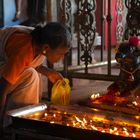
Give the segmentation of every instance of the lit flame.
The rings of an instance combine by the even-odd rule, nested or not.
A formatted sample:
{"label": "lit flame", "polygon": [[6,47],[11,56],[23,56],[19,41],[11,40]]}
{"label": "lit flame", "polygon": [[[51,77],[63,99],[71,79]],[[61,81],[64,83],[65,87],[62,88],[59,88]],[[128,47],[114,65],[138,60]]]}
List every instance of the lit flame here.
{"label": "lit flame", "polygon": [[116,127],[114,127],[114,131],[117,131],[118,128]]}
{"label": "lit flame", "polygon": [[43,115],[46,117],[49,115],[46,113]]}
{"label": "lit flame", "polygon": [[132,136],[135,137],[137,136],[133,133]]}
{"label": "lit flame", "polygon": [[134,104],[136,106],[139,104],[135,101],[133,101],[132,104]]}
{"label": "lit flame", "polygon": [[81,123],[82,122],[79,118],[75,116],[75,119],[79,122]]}
{"label": "lit flame", "polygon": [[116,132],[115,135],[119,135],[119,132]]}
{"label": "lit flame", "polygon": [[[62,124],[68,126],[85,129],[92,130],[100,131],[100,132],[104,133],[108,133],[112,134],[117,135],[128,137],[136,137],[140,138],[140,125],[136,123],[137,124],[132,125],[128,125],[128,123],[124,121],[123,123],[111,123],[110,120],[109,120],[104,117],[100,115],[96,115],[78,114],[74,114],[70,113],[63,111],[65,112],[60,111],[56,112],[57,111],[53,112],[54,111],[50,112],[45,112],[43,118],[41,119],[46,121],[44,122],[48,122],[52,124]],[[40,116],[43,116],[38,112],[37,112],[33,114],[29,117],[36,119],[39,118],[40,120]],[[140,116],[134,116],[134,118],[139,120],[140,118]]]}
{"label": "lit flame", "polygon": [[96,127],[91,125],[91,128],[94,130],[98,130]]}
{"label": "lit flame", "polygon": [[94,99],[100,97],[100,94],[98,92],[97,94],[93,94],[91,95],[91,99]]}

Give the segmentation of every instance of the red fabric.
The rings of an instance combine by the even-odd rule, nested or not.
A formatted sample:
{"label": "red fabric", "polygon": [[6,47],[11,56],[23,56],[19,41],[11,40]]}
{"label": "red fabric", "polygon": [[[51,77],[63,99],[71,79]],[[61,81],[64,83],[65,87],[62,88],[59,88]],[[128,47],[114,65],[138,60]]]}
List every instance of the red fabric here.
{"label": "red fabric", "polygon": [[[112,0],[111,3],[111,15],[112,19],[111,24],[111,46],[115,46],[116,44],[116,32],[117,20],[116,15],[117,17],[116,6],[116,0]],[[95,15],[96,13],[96,23],[97,31],[99,34],[100,36],[101,34],[101,18],[98,18],[102,16],[101,9],[101,0],[97,0],[97,9]],[[104,42],[105,40],[104,44],[104,48],[107,49],[108,47],[108,28],[107,19],[105,19],[104,28]],[[107,18],[108,12],[108,1],[105,1],[104,10],[105,8],[104,13]]]}
{"label": "red fabric", "polygon": [[14,84],[18,78],[20,74],[24,71],[27,66],[29,66],[33,59],[32,39],[31,35],[23,33],[18,33],[16,32],[9,38],[7,43],[6,46],[6,54],[8,57],[8,61],[4,67],[3,73],[2,74],[3,78],[5,78],[9,83]]}

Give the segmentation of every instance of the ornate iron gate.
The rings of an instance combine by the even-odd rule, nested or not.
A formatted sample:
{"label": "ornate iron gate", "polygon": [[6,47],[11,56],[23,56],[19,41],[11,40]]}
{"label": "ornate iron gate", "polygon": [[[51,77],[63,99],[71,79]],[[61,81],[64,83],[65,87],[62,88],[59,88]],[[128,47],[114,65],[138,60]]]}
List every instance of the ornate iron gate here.
{"label": "ornate iron gate", "polygon": [[[82,61],[84,65],[84,73],[76,72],[79,69],[75,69],[72,73],[69,69],[68,63],[64,63],[68,65],[64,67],[64,72],[68,77],[73,78],[77,78],[99,80],[114,80],[118,77],[115,75],[111,75],[111,33],[110,35],[111,30],[110,25],[111,27],[111,9],[110,4],[111,6],[111,0],[108,0],[108,12],[106,18],[108,25],[108,62],[104,63],[101,59],[102,62],[97,64],[96,62],[96,65],[108,64],[108,73],[106,74],[94,74],[88,73],[89,66],[92,65],[92,56],[91,56],[94,50],[94,43],[96,31],[96,21],[95,14],[97,5],[96,0],[62,0],[59,2],[58,0],[59,7],[61,12],[59,20],[65,24],[68,25],[71,30],[72,34],[75,32],[76,34],[77,48],[78,52],[77,65],[80,67]],[[72,14],[72,4],[76,4],[76,12]],[[104,17],[104,13],[102,10],[102,24],[104,24],[105,16]],[[103,51],[103,45],[104,39],[102,34],[102,44],[101,46],[102,50],[100,51]],[[102,7],[104,7],[104,0],[102,0]],[[73,22],[72,17],[74,17],[74,21]],[[94,68],[95,64],[93,64]],[[104,30],[103,28],[102,31]]]}
{"label": "ornate iron gate", "polygon": [[[64,62],[63,69],[59,69],[63,72],[63,74],[71,79],[74,78],[84,79],[99,80],[113,81],[117,79],[118,79],[118,75],[116,75],[112,74],[112,66],[115,62],[116,61],[111,59],[112,54],[111,50],[112,48],[111,44],[112,38],[112,34],[111,36],[112,29],[111,27],[112,23],[112,2],[115,2],[116,17],[114,17],[113,18],[116,18],[117,23],[116,28],[116,37],[117,43],[119,43],[125,39],[127,39],[132,35],[140,36],[140,0],[117,0],[113,1],[109,0],[98,0],[99,1],[93,0],[56,0],[57,4],[57,20],[63,23],[68,26],[72,34],[76,34],[74,38],[75,38],[76,45],[77,53],[77,64],[74,68],[71,61],[72,59],[72,50],[71,50],[69,55],[66,56]],[[101,55],[100,62],[94,63],[92,63],[93,59],[92,55],[94,54],[94,50],[95,48],[94,43],[96,35],[96,18],[100,18],[101,22],[101,40],[100,53]],[[91,73],[88,72],[90,68],[96,68],[97,66],[99,67],[104,66],[108,67],[107,68],[107,73],[105,74]],[[104,42],[107,41],[107,61],[103,61],[104,49]],[[101,6],[101,12],[100,10],[101,15],[95,17],[95,13],[98,7],[99,6]],[[108,28],[107,29],[107,40],[106,41],[105,39],[105,21],[106,23]],[[96,5],[100,1],[102,5]],[[78,71],[83,69],[83,72]],[[107,10],[105,14],[105,12],[106,8]]]}

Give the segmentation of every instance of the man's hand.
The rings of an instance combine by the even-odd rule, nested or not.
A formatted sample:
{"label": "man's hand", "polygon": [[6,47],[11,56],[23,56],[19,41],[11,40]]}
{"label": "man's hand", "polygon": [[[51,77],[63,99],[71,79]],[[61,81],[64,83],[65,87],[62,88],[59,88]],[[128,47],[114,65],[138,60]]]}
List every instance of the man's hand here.
{"label": "man's hand", "polygon": [[54,70],[48,68],[44,66],[40,66],[36,68],[37,71],[44,75],[48,77],[48,78],[53,84],[59,80],[60,80],[64,81],[64,77],[58,72]]}

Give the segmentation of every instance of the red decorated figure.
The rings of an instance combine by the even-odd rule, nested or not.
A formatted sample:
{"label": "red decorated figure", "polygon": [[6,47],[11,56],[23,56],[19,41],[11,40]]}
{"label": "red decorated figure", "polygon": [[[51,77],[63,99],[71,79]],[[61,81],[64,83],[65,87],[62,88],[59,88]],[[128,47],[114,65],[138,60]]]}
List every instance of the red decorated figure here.
{"label": "red decorated figure", "polygon": [[116,60],[120,66],[120,69],[119,80],[114,82],[113,84],[108,87],[108,93],[112,92],[113,89],[115,94],[116,90],[118,91],[120,96],[129,96],[130,94],[134,94],[136,95],[140,93],[140,56],[139,41],[138,37],[134,36],[132,36],[129,40],[128,42],[122,43],[119,45],[118,50],[115,57]]}

